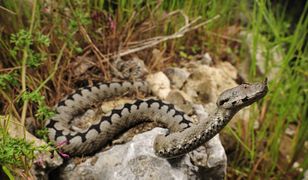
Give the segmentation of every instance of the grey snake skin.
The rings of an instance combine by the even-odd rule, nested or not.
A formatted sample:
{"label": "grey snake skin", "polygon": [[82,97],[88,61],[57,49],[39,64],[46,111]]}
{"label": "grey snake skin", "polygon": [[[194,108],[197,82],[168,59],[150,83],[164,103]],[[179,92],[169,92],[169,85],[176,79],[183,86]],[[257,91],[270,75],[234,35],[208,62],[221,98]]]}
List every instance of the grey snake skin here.
{"label": "grey snake skin", "polygon": [[146,82],[129,82],[99,83],[95,85],[81,88],[76,91],[58,103],[56,107],[56,113],[52,118],[47,121],[45,125],[48,130],[49,139],[57,144],[62,142],[66,142],[61,148],[62,152],[66,153],[72,156],[87,155],[97,151],[108,143],[117,135],[125,130],[143,122],[152,121],[157,122],[164,127],[168,128],[170,133],[167,135],[158,135],[154,142],[154,148],[156,155],[166,158],[173,158],[182,155],[195,149],[209,140],[223,129],[224,127],[240,109],[249,105],[264,97],[267,92],[267,81],[251,84],[243,84],[231,89],[225,91],[218,97],[216,111],[209,116],[209,122],[202,121],[197,124],[193,124],[190,117],[170,103],[155,98],[145,99],[138,99],[132,103],[127,103],[114,109],[106,115],[101,115],[89,128],[81,130],[72,130],[70,127],[71,121],[73,121],[74,117],[82,113],[92,105],[108,98],[125,94],[131,94],[137,91],[149,93],[149,88]]}

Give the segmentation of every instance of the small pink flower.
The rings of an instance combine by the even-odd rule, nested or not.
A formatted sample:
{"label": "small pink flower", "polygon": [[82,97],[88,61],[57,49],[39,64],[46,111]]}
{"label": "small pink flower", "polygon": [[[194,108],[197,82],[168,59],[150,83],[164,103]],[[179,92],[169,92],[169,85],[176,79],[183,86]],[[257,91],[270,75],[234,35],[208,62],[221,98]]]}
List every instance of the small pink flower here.
{"label": "small pink flower", "polygon": [[116,29],[116,22],[113,20],[112,19],[110,15],[108,18],[110,24],[110,28],[114,33]]}
{"label": "small pink flower", "polygon": [[66,144],[67,144],[67,142],[69,141],[65,140],[60,142],[56,145],[56,148],[58,148]]}
{"label": "small pink flower", "polygon": [[[55,150],[59,153],[61,157],[65,158],[69,158],[70,156],[69,155],[64,153],[60,151],[60,147],[66,144],[67,144],[68,141],[66,140],[59,142],[56,146]],[[54,150],[51,154],[51,160],[54,156]]]}
{"label": "small pink flower", "polygon": [[59,153],[61,157],[66,158],[68,158],[71,157],[67,154],[63,153],[59,151],[57,152]]}
{"label": "small pink flower", "polygon": [[44,167],[44,162],[42,156],[38,156],[37,160],[35,162],[36,164],[42,167]]}
{"label": "small pink flower", "polygon": [[53,159],[54,157],[54,150],[52,151],[51,152],[50,158]]}

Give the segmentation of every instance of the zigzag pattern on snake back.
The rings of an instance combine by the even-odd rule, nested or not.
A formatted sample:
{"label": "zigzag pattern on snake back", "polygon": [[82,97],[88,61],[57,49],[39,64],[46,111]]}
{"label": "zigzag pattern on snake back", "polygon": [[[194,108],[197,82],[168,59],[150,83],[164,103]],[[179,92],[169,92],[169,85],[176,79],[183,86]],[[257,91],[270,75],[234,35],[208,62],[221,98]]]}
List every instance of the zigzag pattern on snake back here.
{"label": "zigzag pattern on snake back", "polygon": [[58,103],[56,107],[56,114],[45,123],[49,133],[49,139],[57,143],[66,142],[61,148],[62,151],[71,155],[86,155],[97,151],[108,143],[117,135],[125,130],[143,122],[150,121],[155,121],[169,129],[170,133],[167,135],[158,135],[155,140],[154,145],[155,153],[159,156],[166,158],[173,158],[184,154],[198,147],[213,137],[230,121],[234,114],[244,107],[249,105],[265,96],[267,89],[267,81],[262,83],[248,84],[244,84],[228,90],[222,93],[218,99],[216,112],[209,116],[211,122],[199,122],[199,124],[193,124],[190,117],[170,103],[157,99],[139,99],[132,103],[127,103],[114,109],[105,115],[101,115],[89,128],[80,131],[70,129],[69,127],[74,117],[83,112],[94,104],[108,98],[125,94],[129,94],[138,91],[149,93],[149,88],[146,82],[99,83],[93,86],[82,87]]}

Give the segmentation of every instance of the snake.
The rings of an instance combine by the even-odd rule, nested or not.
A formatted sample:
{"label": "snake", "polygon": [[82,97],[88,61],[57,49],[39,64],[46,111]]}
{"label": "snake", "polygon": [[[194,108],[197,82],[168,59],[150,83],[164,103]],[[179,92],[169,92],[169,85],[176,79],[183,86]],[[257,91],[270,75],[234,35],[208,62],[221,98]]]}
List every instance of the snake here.
{"label": "snake", "polygon": [[155,122],[169,130],[167,134],[160,134],[156,136],[153,145],[154,151],[157,156],[164,158],[175,158],[194,150],[208,141],[221,131],[237,112],[242,109],[263,98],[268,92],[267,80],[250,84],[245,83],[224,91],[218,96],[215,111],[207,117],[208,121],[201,121],[197,123],[193,123],[192,118],[176,106],[174,104],[155,98],[136,99],[131,103],[126,103],[115,108],[105,114],[99,115],[89,127],[82,129],[72,129],[71,124],[75,117],[85,112],[85,110],[90,109],[94,104],[113,97],[125,94],[128,95],[136,92],[151,93],[150,87],[146,81],[131,82],[127,81],[122,82],[98,83],[80,88],[64,98],[55,106],[55,113],[51,118],[46,121],[45,126],[48,130],[48,139],[56,144],[63,144],[60,148],[61,152],[65,153],[71,156],[91,155],[110,143],[116,136],[141,123],[148,122]]}

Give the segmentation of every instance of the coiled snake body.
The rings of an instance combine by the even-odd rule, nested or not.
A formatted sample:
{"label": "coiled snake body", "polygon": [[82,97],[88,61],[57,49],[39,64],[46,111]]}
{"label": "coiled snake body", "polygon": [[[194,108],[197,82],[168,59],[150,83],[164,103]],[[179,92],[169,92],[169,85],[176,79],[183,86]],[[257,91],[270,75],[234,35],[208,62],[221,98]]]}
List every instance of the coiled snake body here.
{"label": "coiled snake body", "polygon": [[184,154],[195,149],[216,135],[231,119],[239,110],[264,97],[267,92],[267,81],[262,83],[248,84],[243,84],[231,89],[226,90],[218,97],[216,112],[209,116],[210,120],[209,123],[201,121],[197,124],[192,123],[191,118],[172,104],[156,99],[139,99],[132,103],[128,103],[114,109],[106,115],[102,115],[97,121],[88,128],[80,131],[70,129],[69,125],[75,116],[83,112],[93,104],[114,96],[131,93],[135,91],[150,92],[147,83],[143,82],[101,83],[91,86],[84,87],[77,90],[56,105],[56,114],[45,123],[49,133],[48,135],[50,140],[56,143],[67,142],[61,148],[62,151],[70,155],[86,155],[95,152],[104,146],[125,129],[130,128],[137,124],[147,121],[154,121],[168,128],[170,132],[168,135],[158,135],[155,140],[154,145],[155,153],[159,156],[166,158],[173,158]]}

